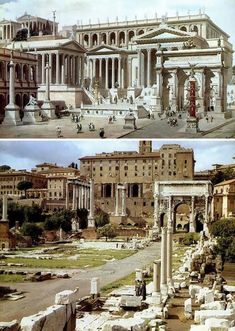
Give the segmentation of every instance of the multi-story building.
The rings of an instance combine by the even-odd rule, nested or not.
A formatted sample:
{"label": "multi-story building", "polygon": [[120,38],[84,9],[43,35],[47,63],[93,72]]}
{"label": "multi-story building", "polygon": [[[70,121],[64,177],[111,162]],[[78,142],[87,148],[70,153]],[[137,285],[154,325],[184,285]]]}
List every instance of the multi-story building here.
{"label": "multi-story building", "polygon": [[235,178],[230,180],[224,181],[215,185],[214,188],[213,210],[214,214],[214,218],[215,220],[219,219],[222,217],[228,218],[227,217],[235,216]]}
{"label": "multi-story building", "polygon": [[25,194],[24,193],[24,192],[17,189],[17,187],[18,183],[24,181],[28,181],[32,183],[32,187],[34,190],[38,189],[42,189],[46,188],[47,182],[47,181],[44,175],[34,173],[24,170],[10,170],[8,171],[0,172],[0,198],[1,196],[6,195],[14,197],[19,197]]}
{"label": "multi-story building", "polygon": [[111,215],[115,210],[115,199],[117,186],[120,184],[126,184],[126,199],[127,213],[130,219],[133,218],[136,220],[145,218],[152,218],[154,205],[153,196],[153,186],[155,181],[168,180],[172,181],[183,180],[192,180],[194,175],[194,155],[192,149],[187,149],[175,144],[163,145],[158,151],[152,151],[152,141],[140,141],[139,146],[139,151],[104,153],[93,156],[85,156],[80,159],[80,167],[81,175],[90,177],[94,179],[95,187],[95,202],[99,207]]}
{"label": "multi-story building", "polygon": [[11,51],[5,48],[0,48],[0,124],[4,117],[5,112],[5,108],[8,103],[9,97],[9,64],[12,56],[14,62],[15,78],[15,102],[22,111],[30,99],[30,95],[36,97],[38,88],[37,83],[37,59],[35,55],[13,50]]}

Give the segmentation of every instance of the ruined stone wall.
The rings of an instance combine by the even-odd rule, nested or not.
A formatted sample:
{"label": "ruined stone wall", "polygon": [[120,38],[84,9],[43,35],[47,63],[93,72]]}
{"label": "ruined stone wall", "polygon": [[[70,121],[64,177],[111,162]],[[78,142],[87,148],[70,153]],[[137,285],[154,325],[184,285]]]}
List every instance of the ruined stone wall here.
{"label": "ruined stone wall", "polygon": [[55,295],[55,305],[49,307],[44,311],[38,313],[34,315],[23,318],[19,324],[17,321],[7,322],[0,322],[0,330],[9,331],[66,331],[75,331],[76,325],[76,314],[75,310],[76,306],[76,301],[78,298],[78,289],[74,290],[76,291],[66,290]]}

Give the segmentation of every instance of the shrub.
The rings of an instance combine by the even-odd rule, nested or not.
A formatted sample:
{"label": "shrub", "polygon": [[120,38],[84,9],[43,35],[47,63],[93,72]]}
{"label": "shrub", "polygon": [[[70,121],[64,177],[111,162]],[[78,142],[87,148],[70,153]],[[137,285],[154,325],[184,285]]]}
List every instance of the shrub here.
{"label": "shrub", "polygon": [[200,237],[199,233],[187,233],[186,235],[185,233],[184,239],[183,237],[182,243],[187,246],[189,246],[196,243],[200,238]]}

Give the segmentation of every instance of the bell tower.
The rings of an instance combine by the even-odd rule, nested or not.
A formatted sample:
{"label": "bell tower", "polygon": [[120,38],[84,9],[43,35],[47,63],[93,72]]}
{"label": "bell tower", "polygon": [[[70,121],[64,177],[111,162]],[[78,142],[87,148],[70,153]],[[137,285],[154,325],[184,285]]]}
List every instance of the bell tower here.
{"label": "bell tower", "polygon": [[151,153],[152,151],[152,142],[151,140],[145,141],[147,140],[141,140],[143,141],[139,141],[139,152],[140,154]]}

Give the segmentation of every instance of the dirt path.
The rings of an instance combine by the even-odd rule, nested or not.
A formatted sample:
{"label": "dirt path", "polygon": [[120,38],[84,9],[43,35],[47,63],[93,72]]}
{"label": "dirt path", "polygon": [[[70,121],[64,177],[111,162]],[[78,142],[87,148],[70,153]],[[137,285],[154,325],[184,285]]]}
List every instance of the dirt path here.
{"label": "dirt path", "polygon": [[[90,288],[90,279],[93,277],[100,277],[101,287],[126,276],[131,273],[137,268],[142,268],[151,263],[160,256],[160,243],[158,242],[152,244],[145,249],[140,251],[133,255],[122,260],[116,260],[112,262],[109,262],[102,266],[85,270],[77,270],[73,269],[73,276],[69,279],[62,279],[50,280],[42,282],[32,283],[16,283],[11,285],[11,288],[15,288],[19,291],[25,292],[25,298],[18,301],[0,301],[0,321],[10,321],[14,319],[20,320],[22,317],[34,314],[41,310],[43,310],[47,307],[54,304],[54,300],[55,294],[66,289],[73,289],[79,286],[79,295],[82,297],[89,294]],[[70,273],[71,270],[64,270],[62,271]],[[0,285],[6,286],[6,283]]]}

